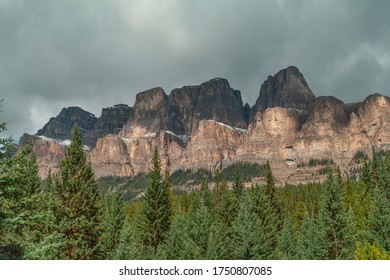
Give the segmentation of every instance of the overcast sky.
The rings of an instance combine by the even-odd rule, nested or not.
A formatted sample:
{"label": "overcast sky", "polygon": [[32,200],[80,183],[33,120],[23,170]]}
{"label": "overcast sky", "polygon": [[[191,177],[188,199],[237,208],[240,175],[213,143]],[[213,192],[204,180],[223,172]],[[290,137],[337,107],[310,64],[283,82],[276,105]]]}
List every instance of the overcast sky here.
{"label": "overcast sky", "polygon": [[369,94],[377,92],[390,95],[390,1],[376,0],[341,1],[337,0],[285,0],[254,1],[204,0],[113,0],[109,1],[83,0],[23,0],[0,0],[0,98],[4,98],[0,121],[10,121],[7,133],[17,139],[24,132],[35,134],[52,116],[56,116],[62,108],[77,105],[100,117],[101,108],[120,103],[132,105],[138,92],[157,86],[163,87],[167,94],[174,88],[186,85],[195,85],[216,77],[222,77],[228,79],[232,87],[241,91],[244,101],[252,106],[257,98],[261,84],[267,77],[290,65],[298,66],[315,95],[333,95],[346,102],[362,101]]}

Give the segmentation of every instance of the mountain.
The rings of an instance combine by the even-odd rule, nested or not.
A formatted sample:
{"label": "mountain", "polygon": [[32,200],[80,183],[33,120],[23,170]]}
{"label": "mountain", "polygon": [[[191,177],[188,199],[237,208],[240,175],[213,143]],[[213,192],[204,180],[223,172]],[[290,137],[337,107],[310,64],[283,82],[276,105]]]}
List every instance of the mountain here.
{"label": "mountain", "polygon": [[21,145],[32,139],[40,165],[42,178],[48,173],[49,168],[56,169],[71,136],[71,128],[76,121],[82,130],[82,138],[87,153],[97,176],[129,176],[148,171],[154,147],[158,146],[163,167],[171,170],[204,168],[211,170],[225,167],[237,161],[264,163],[270,161],[279,184],[324,180],[323,170],[326,163],[338,164],[345,174],[351,171],[355,154],[359,152],[370,154],[373,145],[376,149],[390,149],[390,98],[379,94],[371,95],[361,102],[350,104],[346,104],[334,97],[315,97],[301,73],[296,67],[291,66],[266,79],[261,86],[258,99],[252,108],[247,104],[243,105],[240,92],[231,88],[227,80],[219,78],[194,86],[186,86],[172,90],[168,96],[162,88],[154,88],[137,94],[134,106],[120,105],[103,109],[101,117],[97,118],[91,114],[77,107],[64,108],[57,117],[52,119],[34,136],[25,134],[20,141]]}
{"label": "mountain", "polygon": [[304,110],[308,110],[309,108],[316,98],[309,87],[301,72],[295,66],[290,66],[280,71],[273,76],[269,76],[265,82],[261,86],[259,95],[251,111],[251,121],[257,112],[263,112],[265,109],[275,107],[280,107]]}
{"label": "mountain", "polygon": [[112,107],[104,108],[100,117],[96,118],[93,114],[86,111],[78,107],[73,107],[63,108],[57,117],[51,118],[45,126],[37,132],[36,136],[43,136],[51,139],[64,140],[68,140],[72,139],[72,128],[77,123],[80,130],[80,134],[84,144],[92,147],[95,146],[97,139],[111,133],[116,134],[121,130],[124,124],[128,119],[132,110],[132,108],[124,104],[119,104]]}

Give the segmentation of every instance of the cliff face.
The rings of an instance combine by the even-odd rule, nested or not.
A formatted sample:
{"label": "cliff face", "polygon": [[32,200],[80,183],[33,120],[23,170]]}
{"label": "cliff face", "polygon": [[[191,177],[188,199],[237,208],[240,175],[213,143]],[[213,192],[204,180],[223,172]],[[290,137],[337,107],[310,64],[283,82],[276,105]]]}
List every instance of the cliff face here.
{"label": "cliff face", "polygon": [[80,129],[80,134],[83,139],[86,132],[93,129],[95,123],[97,119],[94,115],[78,107],[70,107],[68,108],[63,108],[59,115],[50,119],[48,123],[41,129],[37,133],[36,135],[43,136],[54,139],[63,140],[72,139],[72,129],[75,123],[77,123]]}
{"label": "cliff face", "polygon": [[[133,109],[126,109],[125,113],[117,111],[117,119],[112,120],[113,113],[105,113],[93,123],[91,130],[86,132],[87,137],[91,131],[111,131],[110,134],[101,134],[93,148],[87,152],[97,176],[131,176],[149,169],[154,147],[158,147],[163,167],[171,170],[193,168],[203,168],[212,169],[224,167],[237,161],[247,161],[263,163],[269,160],[279,183],[294,183],[322,179],[319,177],[309,178],[313,170],[305,169],[310,160],[329,159],[346,171],[351,160],[357,151],[362,151],[370,154],[372,145],[378,149],[390,149],[390,101],[388,97],[377,94],[369,96],[362,103],[346,104],[334,97],[320,97],[315,99],[299,71],[290,67],[269,78],[263,85],[258,101],[250,111],[249,105],[243,106],[240,93],[230,88],[228,81],[221,79],[215,79],[198,86],[185,87],[173,90],[168,97],[161,88],[152,89],[138,94]],[[63,156],[64,143],[36,136],[24,135],[21,144],[31,138],[40,163],[42,177],[46,174],[49,166],[54,167]],[[122,130],[117,134],[117,127],[128,118]],[[45,125],[44,131],[57,131],[49,128]]]}
{"label": "cliff face", "polygon": [[80,131],[80,135],[84,144],[91,147],[94,147],[97,139],[111,133],[116,135],[120,131],[130,115],[132,108],[124,104],[120,104],[113,107],[104,108],[100,117],[98,119],[92,114],[78,107],[63,108],[59,115],[50,119],[48,123],[43,128],[38,131],[36,135],[58,140],[68,140],[72,139],[72,130],[76,122]]}
{"label": "cliff face", "polygon": [[287,68],[280,71],[273,76],[269,76],[265,82],[261,86],[259,96],[255,104],[252,109],[251,114],[252,120],[258,111],[263,111],[268,108],[276,107],[280,107],[304,110],[308,110],[311,105],[315,100],[315,96],[312,92],[303,76],[297,68],[293,66]]}

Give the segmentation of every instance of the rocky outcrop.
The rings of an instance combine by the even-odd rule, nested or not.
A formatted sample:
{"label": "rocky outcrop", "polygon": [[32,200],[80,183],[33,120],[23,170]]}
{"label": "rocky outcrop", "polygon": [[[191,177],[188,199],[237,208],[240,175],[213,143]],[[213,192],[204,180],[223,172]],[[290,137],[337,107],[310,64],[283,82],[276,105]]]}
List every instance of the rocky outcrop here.
{"label": "rocky outcrop", "polygon": [[45,137],[46,136],[39,136],[24,134],[19,141],[19,147],[23,147],[30,142],[34,145],[32,147],[38,161],[39,169],[39,176],[42,178],[46,178],[50,170],[54,173],[59,170],[59,162],[65,157],[65,153],[64,144],[62,145],[58,142]]}
{"label": "rocky outcrop", "polygon": [[293,66],[287,68],[280,71],[274,76],[269,76],[265,82],[261,86],[259,96],[255,104],[252,108],[251,114],[252,120],[258,111],[263,111],[268,108],[276,107],[280,107],[304,110],[308,110],[310,106],[315,100],[315,96],[310,89],[303,76],[297,68]]}
{"label": "rocky outcrop", "polygon": [[87,131],[84,136],[84,140],[87,145],[94,147],[98,139],[105,136],[109,134],[118,134],[122,129],[125,123],[128,121],[132,111],[132,108],[127,105],[123,104],[119,104],[112,107],[102,109],[101,115],[96,121],[93,126],[92,130]]}
{"label": "rocky outcrop", "polygon": [[94,115],[78,107],[69,107],[67,108],[63,108],[59,115],[56,117],[51,118],[47,124],[43,128],[38,131],[36,135],[40,136],[44,136],[48,138],[62,140],[72,139],[72,132],[73,126],[77,123],[79,127],[80,131],[80,135],[85,143],[84,137],[87,132],[93,129],[95,122],[96,124],[97,119]]}
{"label": "rocky outcrop", "polygon": [[[102,116],[94,122],[93,127],[90,131],[99,130],[112,133],[98,139],[94,148],[87,152],[97,176],[131,176],[149,170],[154,147],[158,147],[163,168],[168,170],[206,168],[212,170],[225,167],[237,161],[245,161],[263,163],[269,160],[279,184],[321,180],[325,178],[322,166],[309,167],[308,162],[329,159],[346,172],[353,156],[359,151],[370,153],[372,145],[377,149],[390,149],[390,98],[378,94],[372,95],[362,102],[351,104],[346,104],[334,97],[320,97],[315,100],[301,73],[295,67],[290,67],[267,79],[259,95],[268,98],[264,99],[259,98],[249,118],[249,105],[243,106],[239,91],[232,90],[227,81],[222,79],[215,79],[198,86],[185,87],[173,90],[168,97],[161,88],[152,89],[138,94],[133,110],[127,108],[125,113],[110,113],[112,109],[103,110]],[[58,161],[63,155],[64,142],[51,140],[44,137],[30,136],[25,135],[22,142],[32,139],[42,170],[48,166],[55,168]],[[126,117],[126,113],[130,115],[122,131],[118,135],[117,128]],[[110,118],[116,114],[119,116],[115,121]],[[42,176],[48,172],[42,171]]]}
{"label": "rocky outcrop", "polygon": [[73,107],[63,108],[59,115],[50,119],[48,123],[41,129],[37,132],[36,136],[44,136],[51,139],[62,140],[71,140],[73,135],[72,130],[76,123],[79,127],[81,139],[84,144],[90,147],[94,147],[98,138],[102,137],[108,134],[115,134],[119,133],[123,126],[129,119],[132,108],[124,104],[119,104],[112,107],[104,108],[100,117],[96,118],[93,114],[86,111],[78,107]]}
{"label": "rocky outcrop", "polygon": [[162,88],[154,88],[137,94],[135,103],[129,119],[121,132],[121,136],[129,138],[141,137],[151,133],[155,133],[161,130],[170,129],[170,124],[168,112],[168,97]]}
{"label": "rocky outcrop", "polygon": [[163,130],[168,130],[178,135],[191,135],[193,131],[197,128],[200,121],[212,119],[235,127],[246,128],[247,124],[245,120],[245,115],[240,92],[232,89],[227,80],[218,78],[204,83],[198,86],[187,86],[173,90],[168,97],[160,87],[152,89],[137,94],[136,100],[132,114],[124,128],[121,135],[129,138],[140,137]]}

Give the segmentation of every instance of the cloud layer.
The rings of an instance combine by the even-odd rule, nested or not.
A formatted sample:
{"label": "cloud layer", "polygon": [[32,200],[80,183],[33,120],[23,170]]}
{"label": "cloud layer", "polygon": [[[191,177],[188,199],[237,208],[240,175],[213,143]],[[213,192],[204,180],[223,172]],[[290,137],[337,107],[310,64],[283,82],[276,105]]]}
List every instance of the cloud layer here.
{"label": "cloud layer", "polygon": [[216,0],[212,1],[190,0],[186,1],[174,0],[157,1],[147,0],[77,1],[47,0],[0,0],[0,97],[5,99],[0,119],[10,121],[7,134],[17,138],[24,132],[34,133],[45,124],[51,116],[57,115],[63,107],[77,105],[99,116],[101,108],[120,103],[133,104],[137,92],[161,85],[168,93],[175,87],[197,84],[215,77],[226,77],[233,88],[241,90],[244,100],[253,105],[258,95],[260,85],[266,78],[289,65],[295,65],[301,70],[315,95],[333,95],[347,102],[359,101],[369,94],[376,92],[390,95],[390,30],[390,1],[335,1],[282,0],[266,1],[250,0],[238,1]]}

